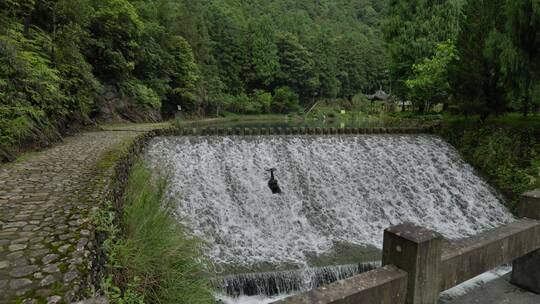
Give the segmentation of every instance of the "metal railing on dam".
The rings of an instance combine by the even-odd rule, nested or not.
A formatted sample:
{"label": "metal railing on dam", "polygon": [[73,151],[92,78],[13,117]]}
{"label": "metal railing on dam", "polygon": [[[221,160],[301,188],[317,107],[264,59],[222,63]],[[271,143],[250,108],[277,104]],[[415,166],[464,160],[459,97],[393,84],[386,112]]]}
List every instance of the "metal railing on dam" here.
{"label": "metal railing on dam", "polygon": [[513,263],[511,282],[518,286],[536,293],[540,293],[540,191],[524,194],[518,208],[518,214],[523,218],[507,225],[463,240],[449,241],[436,232],[410,224],[404,224],[389,228],[384,231],[383,257],[383,267],[304,293],[293,296],[280,301],[275,304],[309,303],[326,304],[436,304],[441,292],[505,263]]}

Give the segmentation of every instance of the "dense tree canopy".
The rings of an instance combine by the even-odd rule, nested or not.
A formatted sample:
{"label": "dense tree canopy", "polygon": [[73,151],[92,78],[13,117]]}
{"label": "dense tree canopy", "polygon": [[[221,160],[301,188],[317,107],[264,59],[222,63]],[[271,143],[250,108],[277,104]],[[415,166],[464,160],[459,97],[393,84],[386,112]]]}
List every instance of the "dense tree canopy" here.
{"label": "dense tree canopy", "polygon": [[379,1],[291,0],[257,1],[216,0],[204,1],[179,0],[9,0],[0,2],[0,133],[3,149],[29,138],[41,137],[46,138],[72,125],[89,122],[101,113],[118,112],[117,117],[132,119],[157,119],[159,112],[171,116],[179,105],[187,114],[214,115],[224,111],[257,112],[298,110],[300,105],[311,102],[312,98],[350,97],[361,92],[373,90],[385,81],[385,48],[378,30],[379,17],[384,8]]}
{"label": "dense tree canopy", "polygon": [[390,65],[390,74],[394,91],[405,98],[408,91],[405,81],[413,75],[413,65],[421,63],[424,59],[434,55],[437,44],[455,39],[459,28],[459,17],[461,13],[462,0],[443,0],[437,1],[415,0],[387,0],[388,6],[383,25],[384,34],[388,44],[388,50],[391,58]]}
{"label": "dense tree canopy", "polygon": [[[455,0],[433,1],[417,0],[413,1],[399,0],[388,0],[383,26],[390,56],[390,77],[394,91],[400,98],[410,98],[415,104],[417,110],[422,111],[426,105],[438,100],[434,96],[426,95],[426,83],[435,84],[438,97],[447,95],[455,110],[465,114],[479,114],[483,121],[488,115],[497,115],[510,111],[520,110],[526,115],[533,110],[537,111],[540,105],[540,32],[540,4],[535,0]],[[456,56],[449,62],[440,61],[440,45],[448,42],[456,48]],[[434,73],[421,72],[444,62],[444,69]],[[442,74],[448,82],[440,82]]]}
{"label": "dense tree canopy", "polygon": [[464,8],[464,14],[456,44],[460,60],[454,63],[450,70],[452,85],[455,91],[456,104],[461,112],[468,114],[480,114],[484,119],[491,113],[503,113],[506,107],[504,100],[504,83],[502,77],[500,62],[498,58],[500,51],[499,34],[504,26],[504,0],[487,0],[485,1],[468,1]]}
{"label": "dense tree canopy", "polygon": [[317,99],[352,99],[357,94],[371,92],[384,87],[399,99],[412,100],[418,112],[432,104],[442,102],[453,110],[484,117],[517,109],[526,114],[540,107],[540,6],[536,0],[445,0],[437,1],[415,0],[272,0],[239,1],[235,0],[6,0],[0,2],[0,150],[24,143],[27,138],[53,139],[70,126],[90,122],[99,117],[135,120],[158,120],[161,114],[171,116],[180,107],[186,114],[219,115],[225,111],[247,113],[299,111]]}

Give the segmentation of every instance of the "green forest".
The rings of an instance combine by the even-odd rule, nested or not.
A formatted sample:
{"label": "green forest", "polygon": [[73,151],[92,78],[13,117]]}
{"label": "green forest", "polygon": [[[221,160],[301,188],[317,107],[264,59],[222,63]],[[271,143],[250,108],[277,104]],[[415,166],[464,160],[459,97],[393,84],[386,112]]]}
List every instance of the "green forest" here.
{"label": "green forest", "polygon": [[97,120],[157,121],[173,117],[179,109],[186,115],[219,116],[225,113],[255,114],[264,113],[301,113],[317,101],[346,102],[381,89],[391,93],[396,103],[409,100],[415,113],[428,113],[438,104],[450,113],[477,115],[483,120],[492,115],[518,111],[525,115],[538,112],[540,91],[540,2],[533,0],[498,0],[482,1],[450,0],[431,1],[323,0],[208,0],[204,1],[174,0],[4,0],[0,4],[0,157],[6,158],[16,149],[47,143],[78,127],[90,124]]}
{"label": "green forest", "polygon": [[113,119],[118,118],[134,121],[154,121],[169,117],[181,106],[183,112],[200,116],[219,115],[224,111],[236,113],[284,113],[298,110],[316,98],[349,98],[358,93],[372,91],[386,82],[387,56],[379,25],[384,8],[380,1],[298,1],[294,0],[262,1],[211,0],[207,1],[174,0],[33,0],[29,1],[9,0],[0,4],[0,107],[1,149],[6,150],[15,145],[25,145],[24,140],[51,139],[72,126],[88,123],[97,118]]}
{"label": "green forest", "polygon": [[[0,175],[0,202],[7,212],[0,224],[6,236],[0,244],[2,274],[10,272],[10,287],[17,296],[30,278],[42,280],[73,270],[55,255],[64,247],[50,242],[28,246],[30,251],[54,250],[51,260],[63,267],[46,274],[25,268],[28,260],[43,261],[15,250],[23,250],[37,238],[21,238],[27,233],[56,231],[54,238],[67,239],[78,249],[88,217],[79,215],[88,203],[92,208],[88,225],[96,225],[96,244],[98,269],[84,269],[84,273],[95,271],[95,286],[76,286],[83,294],[103,293],[113,303],[215,303],[210,277],[218,273],[203,257],[206,243],[190,235],[168,203],[167,181],[152,178],[152,173],[136,155],[146,140],[167,128],[201,134],[198,123],[215,131],[218,124],[223,122],[228,134],[243,134],[245,121],[271,117],[283,124],[270,123],[256,131],[278,129],[292,122],[310,131],[324,127],[334,135],[362,129],[363,134],[385,133],[392,128],[406,134],[425,131],[453,145],[467,163],[500,194],[510,211],[515,212],[524,192],[540,188],[540,0],[0,0]],[[58,148],[47,156],[24,164],[25,157],[32,158],[32,152],[62,141],[64,136],[90,130],[79,136],[92,134],[75,146],[63,156]],[[42,294],[65,293],[60,282],[70,283],[65,276],[31,294],[43,300],[17,303],[45,303]],[[119,197],[101,199],[101,193],[86,199],[95,188]],[[106,174],[114,172],[118,177],[105,186]],[[66,217],[80,203],[77,217]],[[63,234],[67,223],[77,234]],[[2,261],[9,251],[14,263]],[[383,190],[384,180],[372,180]],[[95,140],[106,133],[110,141]],[[355,119],[365,125],[345,124]],[[0,280],[0,289],[8,285],[7,280]],[[29,218],[39,218],[39,228]],[[340,217],[340,213],[332,210],[331,217]],[[308,125],[311,119],[322,125]],[[119,146],[105,147],[108,141]],[[319,213],[319,206],[308,212]],[[347,243],[340,251],[348,252]]]}

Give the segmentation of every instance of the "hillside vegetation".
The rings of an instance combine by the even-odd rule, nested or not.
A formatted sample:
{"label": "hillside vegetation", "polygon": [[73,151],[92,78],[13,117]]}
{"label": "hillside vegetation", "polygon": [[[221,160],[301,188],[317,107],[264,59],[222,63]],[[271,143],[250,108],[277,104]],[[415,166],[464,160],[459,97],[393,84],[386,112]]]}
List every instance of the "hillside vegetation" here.
{"label": "hillside vegetation", "polygon": [[359,92],[373,90],[383,83],[386,64],[385,48],[377,25],[383,8],[380,1],[319,1],[303,0],[253,1],[217,0],[202,1],[180,0],[8,0],[0,2],[0,159],[9,159],[18,148],[39,146],[60,138],[65,131],[75,126],[90,124],[98,118],[105,120],[155,121],[173,114],[180,107],[185,114],[215,115],[225,111],[244,113],[284,112],[295,111],[315,98],[351,97]]}

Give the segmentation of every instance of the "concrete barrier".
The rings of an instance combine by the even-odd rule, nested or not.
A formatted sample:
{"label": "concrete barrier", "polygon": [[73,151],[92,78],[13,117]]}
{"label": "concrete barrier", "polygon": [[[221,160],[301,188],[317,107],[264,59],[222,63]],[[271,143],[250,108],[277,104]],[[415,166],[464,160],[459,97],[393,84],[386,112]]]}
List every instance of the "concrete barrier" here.
{"label": "concrete barrier", "polygon": [[407,303],[412,304],[437,303],[439,295],[439,284],[437,277],[440,272],[440,264],[442,236],[436,232],[408,223],[386,229],[384,233],[383,252],[383,257],[382,262],[383,266],[393,264],[408,273]]}
{"label": "concrete barrier", "polygon": [[[513,261],[513,270],[510,282],[525,289],[540,294],[540,249],[538,249]],[[540,191],[532,191],[524,194],[521,199],[518,205],[518,214],[519,216],[536,220],[540,220]],[[535,242],[539,240],[534,238],[531,240],[526,240],[527,244],[530,241]]]}
{"label": "concrete barrier", "polygon": [[274,303],[276,304],[311,304],[315,303],[350,304],[405,304],[407,285],[407,273],[393,266],[387,266],[352,277],[311,291],[306,293],[293,296]]}
{"label": "concrete barrier", "polygon": [[540,220],[540,190],[524,193],[521,198],[520,202],[517,207],[518,213],[519,216],[528,218]]}
{"label": "concrete barrier", "polygon": [[462,240],[448,243],[443,250],[441,261],[441,269],[440,290],[443,291],[477,276],[502,264],[509,263],[534,251],[540,249],[540,222],[531,220],[520,220],[494,230],[486,232],[476,236]]}

